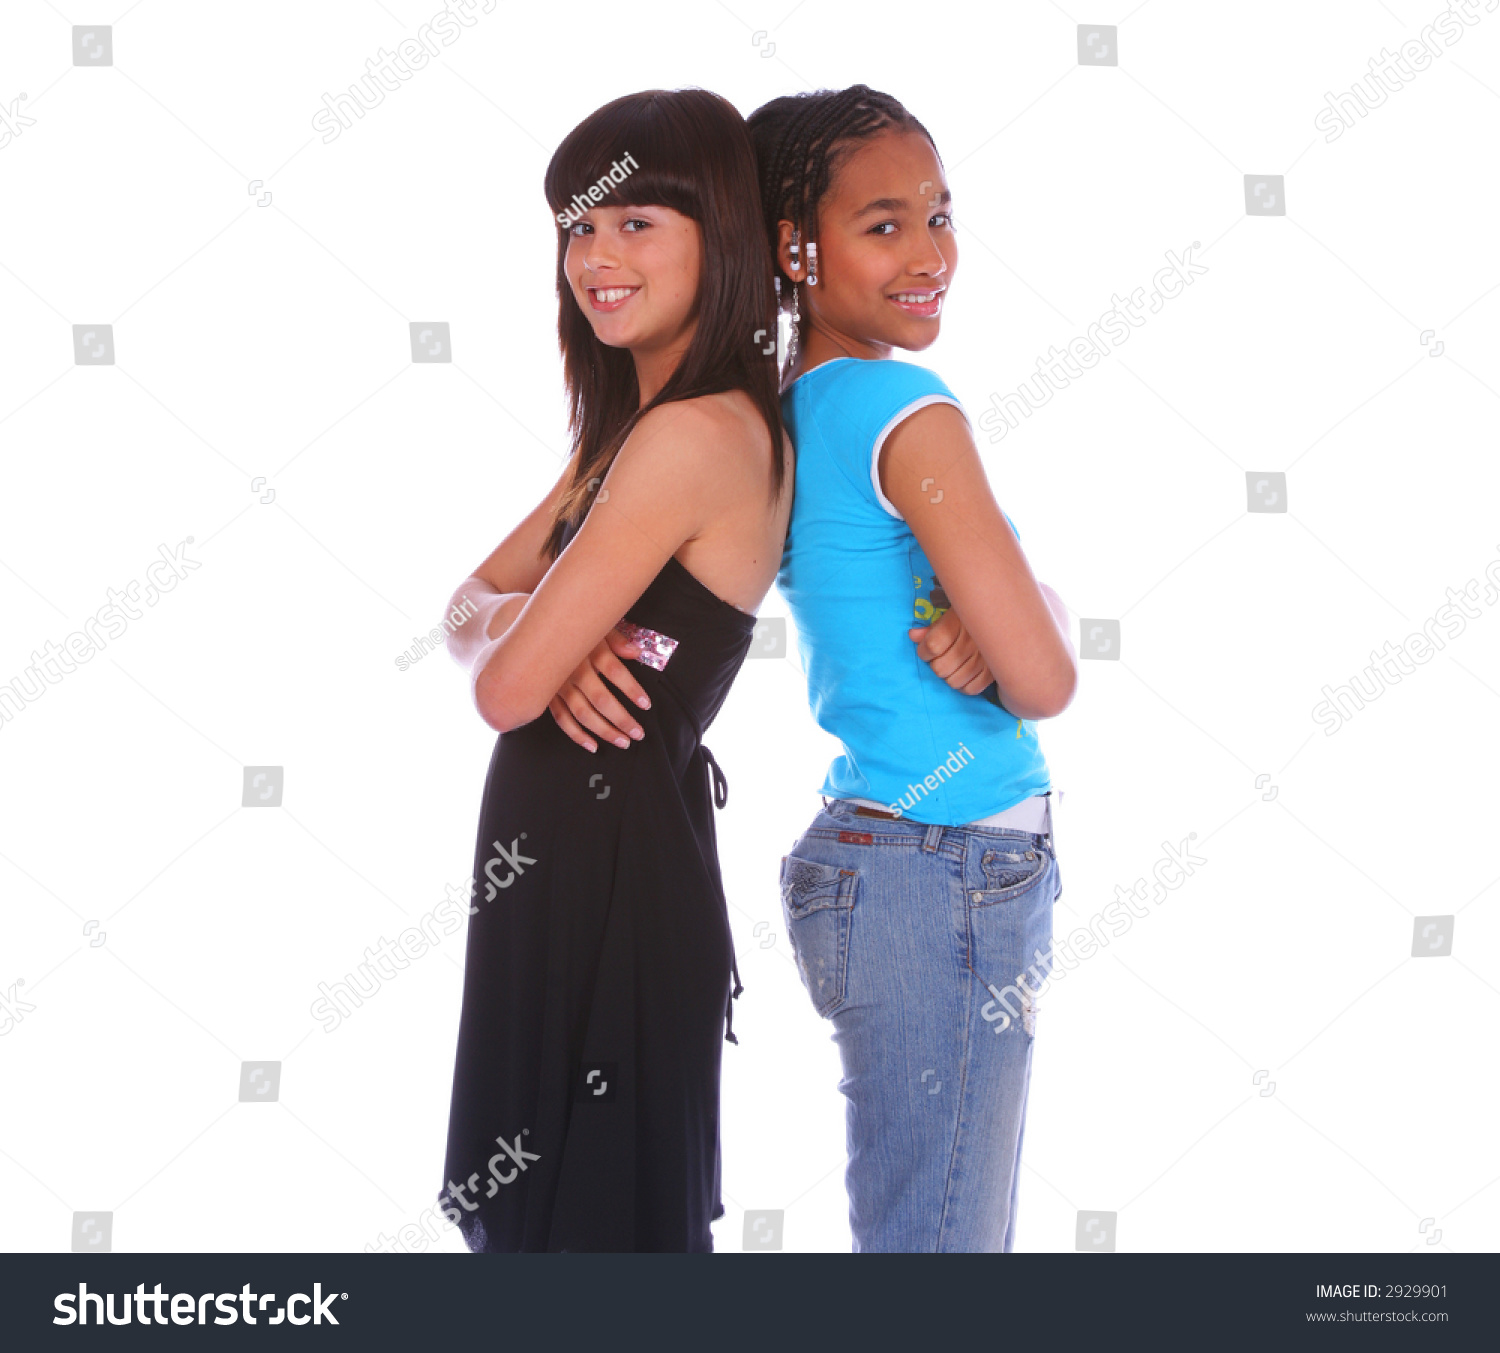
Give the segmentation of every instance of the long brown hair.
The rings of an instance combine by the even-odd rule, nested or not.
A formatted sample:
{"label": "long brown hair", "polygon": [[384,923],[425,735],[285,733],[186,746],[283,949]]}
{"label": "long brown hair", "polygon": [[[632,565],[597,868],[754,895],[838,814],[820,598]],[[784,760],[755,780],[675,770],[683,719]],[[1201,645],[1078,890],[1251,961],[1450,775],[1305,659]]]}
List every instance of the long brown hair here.
{"label": "long brown hair", "polygon": [[[783,435],[775,357],[776,313],[771,254],[763,229],[755,153],[742,116],[728,101],[704,89],[649,90],[619,98],[596,110],[569,133],[555,153],[545,174],[545,196],[554,214],[577,214],[574,197],[608,185],[595,205],[663,205],[697,221],[702,233],[701,268],[696,301],[697,328],[683,357],[661,390],[643,409],[631,352],[601,344],[575,298],[564,269],[571,227],[558,222],[557,289],[559,304],[558,332],[569,405],[571,472],[542,555],[555,560],[566,528],[585,517],[597,487],[642,413],[661,404],[737,389],[751,397],[772,438],[771,497],[775,502],[784,484]],[[632,160],[622,181],[611,181],[627,154]]]}

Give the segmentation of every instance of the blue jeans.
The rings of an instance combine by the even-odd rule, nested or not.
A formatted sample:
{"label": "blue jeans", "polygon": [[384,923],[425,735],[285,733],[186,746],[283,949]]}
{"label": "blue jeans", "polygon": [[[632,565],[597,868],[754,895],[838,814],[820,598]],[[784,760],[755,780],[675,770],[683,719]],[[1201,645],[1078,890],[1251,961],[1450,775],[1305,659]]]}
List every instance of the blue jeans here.
{"label": "blue jeans", "polygon": [[1010,1252],[1013,1243],[1017,1183],[1039,990],[1049,973],[1053,904],[1062,887],[1050,834],[921,824],[856,815],[854,804],[829,800],[780,865],[783,913],[802,979],[818,1015],[831,1020],[842,1061],[848,1152],[846,1179],[854,1251],[915,1252]]}

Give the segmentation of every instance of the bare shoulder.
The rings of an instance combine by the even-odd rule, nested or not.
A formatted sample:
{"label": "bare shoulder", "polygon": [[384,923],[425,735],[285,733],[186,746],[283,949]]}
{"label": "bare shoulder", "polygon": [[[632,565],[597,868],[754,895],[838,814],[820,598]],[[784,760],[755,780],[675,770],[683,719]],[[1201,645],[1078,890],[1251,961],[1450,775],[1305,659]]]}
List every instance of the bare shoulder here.
{"label": "bare shoulder", "polygon": [[665,472],[717,479],[752,469],[761,472],[770,453],[770,440],[764,420],[753,401],[743,391],[733,390],[663,404],[643,414],[620,453],[623,460],[628,452],[634,461],[648,460]]}
{"label": "bare shoulder", "polygon": [[751,449],[766,449],[768,441],[764,422],[752,399],[742,390],[730,390],[661,405],[645,414],[637,425],[640,430],[651,429],[662,434],[673,428],[681,436],[708,436]]}

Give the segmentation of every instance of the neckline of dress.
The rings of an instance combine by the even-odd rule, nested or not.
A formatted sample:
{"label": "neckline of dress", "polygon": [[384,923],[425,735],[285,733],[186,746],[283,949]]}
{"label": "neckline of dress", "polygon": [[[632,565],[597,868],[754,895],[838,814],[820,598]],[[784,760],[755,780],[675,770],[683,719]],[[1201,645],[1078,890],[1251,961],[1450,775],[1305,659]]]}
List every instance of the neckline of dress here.
{"label": "neckline of dress", "polygon": [[[753,613],[744,611],[715,593],[684,564],[673,553],[668,560],[669,565],[675,565],[677,569],[686,579],[691,587],[711,603],[747,623],[748,628],[753,629],[758,617]],[[577,533],[575,528],[564,543],[564,548]]]}

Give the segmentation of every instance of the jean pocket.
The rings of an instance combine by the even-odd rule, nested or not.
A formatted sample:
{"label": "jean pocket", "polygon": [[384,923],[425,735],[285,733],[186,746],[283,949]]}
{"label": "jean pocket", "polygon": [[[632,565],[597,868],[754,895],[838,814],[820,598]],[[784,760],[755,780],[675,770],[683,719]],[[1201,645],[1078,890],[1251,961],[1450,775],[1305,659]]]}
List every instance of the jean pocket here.
{"label": "jean pocket", "polygon": [[1038,881],[1052,861],[1052,854],[1046,847],[1039,848],[1018,843],[985,849],[980,859],[982,887],[971,893],[971,903],[978,906],[987,906],[1005,902],[1021,894]]}
{"label": "jean pocket", "polygon": [[850,933],[858,883],[858,872],[789,855],[781,860],[780,883],[784,918],[801,978],[819,1017],[830,1017],[845,1000]]}
{"label": "jean pocket", "polygon": [[980,1012],[997,1035],[1014,1026],[1023,1029],[1027,1037],[1034,1037],[1038,1001],[1050,978],[1053,906],[1060,877],[1050,848],[1018,847],[986,850],[981,858],[982,887],[972,888],[967,897],[968,967],[992,997]]}

